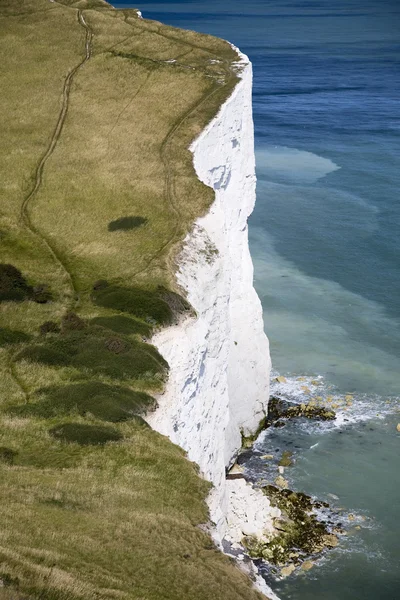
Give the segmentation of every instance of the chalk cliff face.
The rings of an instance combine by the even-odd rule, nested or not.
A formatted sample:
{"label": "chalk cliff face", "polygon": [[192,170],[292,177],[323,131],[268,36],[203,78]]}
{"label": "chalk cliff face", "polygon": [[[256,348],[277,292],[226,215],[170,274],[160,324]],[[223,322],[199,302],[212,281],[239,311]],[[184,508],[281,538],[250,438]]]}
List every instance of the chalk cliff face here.
{"label": "chalk cliff face", "polygon": [[[187,237],[179,258],[178,283],[187,293],[188,299],[198,315],[157,334],[153,341],[170,365],[170,374],[166,391],[159,399],[159,409],[148,419],[151,425],[187,451],[190,459],[198,464],[204,477],[214,484],[209,500],[211,518],[216,524],[217,538],[221,539],[229,529],[229,499],[233,482],[227,487],[225,480],[225,468],[230,465],[241,445],[241,432],[247,435],[255,431],[267,408],[270,364],[268,340],[264,334],[261,305],[253,286],[253,268],[248,246],[247,219],[253,209],[255,198],[255,167],[252,110],[252,67],[246,56],[239,54],[243,69],[240,82],[215,118],[192,145],[195,169],[200,179],[215,190],[215,201],[207,215],[197,220],[191,233]],[[263,496],[264,508],[268,512],[269,503]]]}

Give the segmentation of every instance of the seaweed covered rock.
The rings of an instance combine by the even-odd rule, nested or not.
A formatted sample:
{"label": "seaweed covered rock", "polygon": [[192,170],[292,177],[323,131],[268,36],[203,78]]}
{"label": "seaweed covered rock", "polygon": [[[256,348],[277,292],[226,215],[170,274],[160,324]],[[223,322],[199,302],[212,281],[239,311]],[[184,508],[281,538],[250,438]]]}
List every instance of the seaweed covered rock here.
{"label": "seaweed covered rock", "polygon": [[103,445],[109,442],[115,442],[121,440],[123,437],[121,433],[116,428],[108,426],[94,425],[75,423],[65,423],[49,429],[50,435],[57,439],[71,443],[76,443],[82,445]]}
{"label": "seaweed covered rock", "polygon": [[299,564],[309,556],[320,553],[325,549],[334,547],[338,542],[337,536],[330,532],[326,522],[318,520],[317,516],[313,511],[315,504],[309,495],[299,492],[295,492],[289,489],[281,489],[271,484],[261,488],[268,497],[272,506],[278,507],[281,511],[281,517],[275,520],[274,524],[278,534],[267,542],[261,542],[253,538],[245,538],[244,542],[251,558],[261,558],[279,566],[283,566],[289,563]]}
{"label": "seaweed covered rock", "polygon": [[35,416],[45,418],[70,415],[78,413],[83,416],[89,413],[98,419],[111,422],[117,422],[129,420],[135,420],[136,416],[145,414],[148,410],[154,410],[157,406],[156,400],[147,393],[135,391],[128,388],[115,385],[109,385],[96,381],[92,381],[59,386],[51,386],[38,390],[35,395],[36,401],[15,406],[9,409],[12,413],[21,416]]}
{"label": "seaweed covered rock", "polygon": [[324,406],[319,406],[312,402],[299,404],[294,404],[278,397],[271,397],[268,406],[267,425],[282,426],[282,419],[289,419],[303,417],[309,419],[320,420],[324,421],[329,420],[334,420],[336,416],[334,411]]}

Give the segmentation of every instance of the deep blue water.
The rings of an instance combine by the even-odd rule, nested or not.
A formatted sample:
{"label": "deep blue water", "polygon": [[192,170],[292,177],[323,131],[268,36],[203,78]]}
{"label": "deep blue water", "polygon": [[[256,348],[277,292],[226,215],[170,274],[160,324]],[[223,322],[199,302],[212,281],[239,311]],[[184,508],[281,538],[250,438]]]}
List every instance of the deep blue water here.
{"label": "deep blue water", "polygon": [[254,68],[254,112],[258,185],[256,209],[249,222],[251,250],[255,267],[255,285],[263,303],[265,327],[270,340],[274,370],[288,378],[277,390],[300,400],[312,396],[297,378],[306,375],[305,387],[312,388],[311,379],[320,376],[319,395],[335,394],[339,399],[350,392],[354,397],[351,405],[340,409],[340,426],[294,432],[283,429],[260,440],[260,449],[267,452],[273,444],[283,447],[298,436],[296,464],[284,474],[293,486],[324,498],[329,492],[339,496],[336,506],[364,517],[358,530],[351,530],[345,541],[309,572],[274,584],[282,599],[311,600],[394,600],[400,597],[400,553],[399,534],[400,500],[400,471],[398,462],[400,437],[396,432],[400,390],[400,8],[399,0],[238,0],[182,0],[178,2],[117,2],[113,4],[140,7],[145,17],[223,37],[238,45],[251,58]]}

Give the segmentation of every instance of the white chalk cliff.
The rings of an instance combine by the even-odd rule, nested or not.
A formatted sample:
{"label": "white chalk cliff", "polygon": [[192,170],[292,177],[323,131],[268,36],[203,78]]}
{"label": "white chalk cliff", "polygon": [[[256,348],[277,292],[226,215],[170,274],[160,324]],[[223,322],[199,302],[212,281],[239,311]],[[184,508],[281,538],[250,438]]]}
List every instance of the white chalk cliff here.
{"label": "white chalk cliff", "polygon": [[210,516],[214,523],[217,542],[226,536],[232,541],[240,541],[244,534],[269,532],[274,512],[265,496],[241,480],[225,481],[225,470],[231,463],[241,446],[241,431],[246,435],[254,433],[268,406],[270,362],[268,341],[264,331],[260,301],[253,287],[253,267],[249,251],[247,220],[254,207],[256,186],[252,108],[252,67],[247,57],[239,53],[242,69],[239,83],[218,114],[191,146],[197,176],[215,191],[215,200],[207,215],[197,220],[180,253],[177,280],[197,314],[197,318],[189,318],[177,326],[163,330],[152,339],[171,367],[166,392],[159,397],[159,408],[148,419],[152,427],[168,437],[187,451],[189,459],[198,464],[204,477],[213,483],[214,487],[209,497]]}

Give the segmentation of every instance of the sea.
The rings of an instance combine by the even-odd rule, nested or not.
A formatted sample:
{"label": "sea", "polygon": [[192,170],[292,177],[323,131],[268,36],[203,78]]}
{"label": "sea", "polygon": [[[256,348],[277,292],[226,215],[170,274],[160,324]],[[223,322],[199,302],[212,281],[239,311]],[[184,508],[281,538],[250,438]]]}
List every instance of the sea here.
{"label": "sea", "polygon": [[339,415],[334,423],[292,422],[282,429],[269,429],[260,436],[248,468],[254,478],[271,476],[261,455],[291,449],[294,464],[283,473],[292,488],[329,502],[335,518],[346,530],[337,547],[315,561],[310,571],[301,570],[284,579],[266,574],[269,583],[282,600],[398,600],[400,596],[400,433],[396,429],[400,416],[400,0],[196,0],[112,2],[117,7],[138,7],[145,17],[187,29],[213,34],[231,41],[250,57],[254,70],[253,104],[258,185],[256,208],[249,221],[250,246],[255,270],[255,285],[263,306],[265,330],[270,340],[273,369],[272,392],[302,404],[314,397],[327,398]]}

